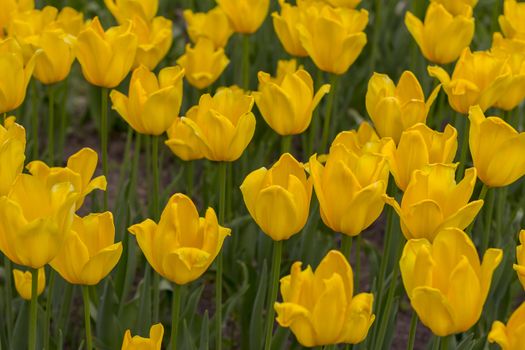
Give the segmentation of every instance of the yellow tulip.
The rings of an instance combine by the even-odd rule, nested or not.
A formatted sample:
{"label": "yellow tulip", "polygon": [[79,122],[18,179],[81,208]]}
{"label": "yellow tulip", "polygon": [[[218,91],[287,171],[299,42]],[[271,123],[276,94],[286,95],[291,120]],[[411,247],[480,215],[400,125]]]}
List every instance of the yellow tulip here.
{"label": "yellow tulip", "polygon": [[282,136],[299,134],[303,132],[309,127],[312,117],[313,112],[319,103],[322,97],[330,91],[330,85],[326,84],[321,86],[314,96],[314,83],[309,73],[306,70],[300,69],[294,72],[285,74],[281,82],[276,83],[267,72],[259,72],[258,76],[259,82],[259,91],[253,93],[255,101],[264,119],[273,130]]}
{"label": "yellow tulip", "polygon": [[417,239],[422,238],[433,241],[440,230],[450,227],[465,229],[474,219],[483,205],[483,200],[476,200],[469,203],[476,181],[476,168],[470,168],[466,170],[464,179],[456,184],[455,177],[456,165],[442,164],[431,164],[426,169],[414,171],[404,194],[400,206],[393,198],[385,196],[386,202],[394,208],[400,218],[402,231],[407,239]]}
{"label": "yellow tulip", "polygon": [[280,158],[270,169],[261,168],[250,173],[244,180],[240,188],[247,208],[250,214],[262,231],[276,241],[289,239],[293,235],[299,233],[307,222],[309,211],[312,189],[312,181],[307,179],[303,165],[296,160],[291,154],[285,153]]}
{"label": "yellow tulip", "polygon": [[113,106],[112,108],[136,131],[142,134],[155,135],[159,135],[165,132],[173,123],[178,116],[182,101],[184,69],[178,66],[163,68],[159,73],[158,78],[143,65],[133,71],[129,88],[128,97],[115,90],[111,91],[110,96]]}
{"label": "yellow tulip", "polygon": [[122,24],[126,23],[127,20],[131,20],[136,17],[139,17],[146,21],[152,20],[155,16],[158,10],[158,0],[104,0],[105,5],[118,22],[118,23]]}
{"label": "yellow tulip", "polygon": [[267,16],[270,0],[216,0],[217,3],[227,15],[235,32],[247,34],[251,34],[257,31]]}
{"label": "yellow tulip", "polygon": [[200,38],[194,46],[186,45],[185,54],[177,60],[177,64],[184,68],[186,72],[186,78],[190,84],[198,89],[203,89],[214,83],[219,77],[230,62],[228,58],[225,54],[223,48],[215,48],[213,43],[210,39],[204,38]]}
{"label": "yellow tulip", "polygon": [[[26,300],[31,300],[32,288],[32,275],[31,271],[22,271],[17,269],[13,269],[14,282],[16,290],[21,297]],[[37,295],[40,295],[44,291],[46,283],[45,268],[39,268],[38,271],[37,291]]]}
{"label": "yellow tulip", "polygon": [[233,29],[224,11],[218,6],[209,11],[201,13],[195,13],[189,9],[184,11],[183,15],[187,25],[187,31],[191,41],[195,43],[202,37],[210,39],[216,48],[225,48],[229,39],[233,33]]}
{"label": "yellow tulip", "polygon": [[0,38],[2,38],[4,29],[8,28],[12,19],[16,13],[21,12],[26,12],[34,9],[34,0],[0,0],[0,7],[3,11],[0,11]]}
{"label": "yellow tulip", "polygon": [[490,187],[501,187],[509,185],[515,182],[525,174],[525,157],[523,156],[525,151],[525,132],[519,133],[510,125],[503,120],[497,117],[490,117],[486,118],[481,109],[477,106],[471,108],[469,115],[470,123],[469,144],[474,166],[477,170],[478,176],[483,183]]}
{"label": "yellow tulip", "polygon": [[75,46],[76,56],[81,66],[83,75],[87,81],[94,85],[107,88],[112,88],[120,84],[129,72],[134,62],[137,48],[137,39],[136,35],[132,33],[132,23],[130,21],[123,25],[110,28],[105,33],[100,23],[98,17],[95,17],[87,27],[79,33]]}
{"label": "yellow tulip", "polygon": [[343,144],[352,152],[359,155],[366,153],[377,153],[385,155],[392,153],[396,146],[392,144],[392,140],[388,138],[384,138],[380,139],[373,128],[366,122],[362,122],[359,126],[358,130],[342,131],[334,138],[331,147],[339,144]]}
{"label": "yellow tulip", "polygon": [[185,161],[195,160],[204,158],[204,153],[200,146],[200,141],[196,137],[192,128],[182,121],[182,118],[176,118],[174,122],[167,131],[168,140],[164,142],[176,156]]}
{"label": "yellow tulip", "polygon": [[15,39],[9,38],[0,42],[0,73],[2,77],[0,80],[0,114],[8,112],[17,108],[21,105],[25,98],[26,94],[26,90],[34,70],[35,64],[35,59],[33,55],[25,65],[22,49]]}
{"label": "yellow tulip", "polygon": [[456,129],[450,125],[446,126],[444,132],[438,132],[431,129],[424,124],[419,123],[413,126],[402,133],[400,141],[396,150],[388,155],[390,170],[395,180],[397,187],[403,191],[406,190],[412,175],[415,170],[419,170],[430,164],[439,163],[452,163],[455,157],[458,146]]}
{"label": "yellow tulip", "polygon": [[492,327],[488,335],[488,341],[491,343],[496,343],[504,350],[522,350],[525,343],[525,302],[523,302],[511,315],[506,325],[499,321],[495,321],[492,325]]}
{"label": "yellow tulip", "polygon": [[52,29],[58,14],[58,9],[52,6],[46,6],[42,9],[35,9],[25,12],[19,12],[14,14],[8,28],[9,36],[16,38],[17,40],[24,50],[24,57],[28,57],[32,54],[34,50],[28,47],[30,44],[34,44],[43,31],[47,29]]}
{"label": "yellow tulip", "polygon": [[141,65],[145,66],[152,71],[167,54],[172,44],[173,38],[172,21],[166,18],[160,16],[154,18],[151,22],[147,22],[139,17],[135,17],[133,21],[133,33],[138,37],[138,46],[133,67],[135,68]]}
{"label": "yellow tulip", "polygon": [[75,10],[75,9],[65,6],[58,14],[55,23],[56,26],[61,29],[68,34],[72,35],[76,37],[85,26],[83,13]]}
{"label": "yellow tulip", "polygon": [[315,155],[310,158],[309,166],[320,208],[321,217],[324,223],[335,232],[339,232],[351,236],[355,236],[371,225],[379,216],[383,210],[384,204],[382,197],[386,192],[389,173],[387,161],[381,154],[365,152],[361,154],[354,152],[350,147],[343,143],[332,145],[324,168]]}
{"label": "yellow tulip", "polygon": [[362,342],[366,337],[369,329],[375,319],[372,309],[374,296],[370,293],[361,293],[354,296],[353,271],[345,257],[339,251],[331,250],[321,261],[314,273],[309,265],[305,270],[301,270],[302,262],[296,262],[292,265],[290,275],[283,277],[280,281],[280,287],[283,303],[275,303],[275,309],[277,313],[277,322],[283,327],[289,327],[301,345],[308,347],[344,343],[356,344]]}
{"label": "yellow tulip", "polygon": [[425,123],[429,111],[439,92],[440,87],[435,88],[430,95],[427,101],[425,101],[425,95],[417,79],[413,73],[409,71],[405,71],[401,76],[397,85],[385,74],[374,73],[369,82],[366,97],[366,109],[375,127],[381,137],[391,137],[397,144],[403,131],[418,123]]}
{"label": "yellow tulip", "polygon": [[82,218],[75,215],[71,229],[60,251],[57,255],[50,263],[51,267],[55,270],[67,281],[72,284],[89,285],[95,285],[108,275],[118,262],[122,252],[122,242],[114,243],[115,230],[112,212],[105,212],[100,214],[91,214]]}
{"label": "yellow tulip", "polygon": [[303,47],[301,43],[297,26],[300,23],[303,9],[299,6],[293,6],[283,0],[278,0],[281,8],[280,14],[276,12],[272,13],[273,24],[276,35],[287,53],[293,56],[304,57],[308,57],[308,52]]}
{"label": "yellow tulip", "polygon": [[57,184],[64,182],[70,182],[74,189],[79,195],[74,209],[78,210],[82,205],[86,196],[94,190],[97,189],[105,191],[107,186],[106,178],[102,175],[92,179],[98,163],[98,156],[96,152],[89,148],[84,148],[69,157],[65,168],[59,167],[48,167],[43,161],[33,161],[28,164],[27,168],[32,175],[40,178],[51,186]]}
{"label": "yellow tulip", "polygon": [[125,333],[123,342],[121,350],[161,350],[162,340],[164,332],[164,329],[161,323],[159,323],[152,326],[150,330],[149,338],[145,338],[138,336],[131,336],[131,332],[128,328]]}
{"label": "yellow tulip", "polygon": [[158,224],[148,219],[139,224],[131,226],[128,230],[136,236],[138,244],[149,263],[155,271],[165,278],[180,285],[186,284],[200,277],[211,264],[221,249],[224,239],[230,235],[231,230],[219,225],[215,212],[212,208],[208,208],[204,218],[200,218],[196,208],[191,199],[182,194],[175,194],[169,200],[162,214]]}
{"label": "yellow tulip", "polygon": [[354,8],[358,6],[361,2],[361,0],[325,0],[323,1],[334,7],[338,8]]}
{"label": "yellow tulip", "polygon": [[430,75],[437,78],[441,83],[447,95],[450,106],[459,113],[463,114],[467,114],[471,106],[479,105],[484,111],[494,105],[503,94],[508,84],[511,73],[511,69],[506,59],[488,52],[480,51],[472,53],[470,49],[466,48],[456,63],[452,77],[442,68],[437,66],[429,67],[428,71]]}
{"label": "yellow tulip", "polygon": [[25,159],[25,152],[26,140],[25,129],[20,125],[15,122],[15,117],[10,117],[5,120],[4,126],[0,125],[0,164],[3,164],[0,168],[0,196],[7,195],[17,176],[22,173]]}
{"label": "yellow tulip", "polygon": [[424,23],[410,12],[407,12],[405,18],[405,24],[408,30],[416,42],[425,58],[432,62],[440,64],[447,64],[453,62],[461,55],[462,51],[470,45],[474,35],[474,20],[472,17],[472,8],[468,7],[466,12],[456,15],[449,13],[444,6],[436,2],[431,2],[426,13]]}
{"label": "yellow tulip", "polygon": [[[304,70],[304,67],[301,65],[297,66],[297,62],[294,58],[289,60],[279,60],[277,64],[276,75],[275,77],[268,76],[268,81],[278,85],[282,84],[285,77],[290,74],[293,74],[299,70]],[[259,82],[259,91],[261,88],[261,82]]]}
{"label": "yellow tulip", "polygon": [[419,239],[409,240],[405,245],[401,259],[399,263],[403,282],[412,306],[425,326],[429,327],[436,336],[445,336],[466,331],[477,322],[481,314],[490,286],[493,273],[501,261],[503,253],[500,249],[488,249],[485,253],[481,264],[475,247],[471,240],[464,232],[457,228],[448,228],[439,231],[432,243],[425,239]]}
{"label": "yellow tulip", "polygon": [[502,31],[507,38],[514,39],[525,40],[525,4],[514,0],[505,0],[504,5],[504,14],[499,16],[499,23]]}
{"label": "yellow tulip", "polygon": [[74,37],[65,33],[61,30],[45,30],[40,36],[37,42],[34,46],[39,52],[36,57],[34,73],[35,78],[44,84],[53,84],[64,80],[69,74],[73,62],[75,58],[73,51]]}
{"label": "yellow tulip", "polygon": [[443,5],[448,12],[455,16],[459,15],[472,13],[472,9],[477,5],[478,0],[430,0],[433,2]]}
{"label": "yellow tulip", "polygon": [[519,236],[520,241],[521,245],[520,245],[516,248],[517,264],[514,264],[513,268],[517,272],[518,276],[519,279],[524,289],[525,289],[525,248],[524,250],[525,242],[525,230],[521,230]]}
{"label": "yellow tulip", "polygon": [[241,89],[223,88],[217,91],[213,97],[208,94],[202,95],[197,106],[192,107],[182,119],[183,123],[192,130],[191,140],[183,142],[187,146],[197,145],[199,149],[194,152],[202,152],[205,158],[214,161],[234,161],[239,158],[253,137],[256,122],[255,117],[251,111],[254,101],[253,97],[244,93]]}
{"label": "yellow tulip", "polygon": [[73,189],[72,183],[66,182],[50,185],[38,177],[25,174],[21,174],[16,179],[7,196],[0,197],[0,250],[12,261],[17,264],[34,268],[41,268],[52,260],[58,253],[71,226],[75,205],[78,195]]}
{"label": "yellow tulip", "polygon": [[305,11],[303,20],[297,25],[302,45],[317,67],[324,71],[340,75],[345,73],[357,58],[366,44],[367,40],[366,34],[363,31],[368,22],[368,12],[365,10],[358,10],[342,8],[335,9],[329,6],[320,7],[316,6],[309,6]]}

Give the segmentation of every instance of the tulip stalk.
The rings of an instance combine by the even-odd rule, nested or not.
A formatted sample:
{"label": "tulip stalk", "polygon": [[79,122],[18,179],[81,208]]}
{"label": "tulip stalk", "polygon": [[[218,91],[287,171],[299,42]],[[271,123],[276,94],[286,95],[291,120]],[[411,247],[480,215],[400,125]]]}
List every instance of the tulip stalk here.
{"label": "tulip stalk", "polygon": [[[216,271],[216,286],[215,315],[216,347],[217,350],[222,350],[222,276],[223,265],[222,248],[216,258],[216,262],[217,266]],[[219,165],[219,224],[224,224],[226,204],[226,190],[227,162],[220,162]]]}
{"label": "tulip stalk", "polygon": [[250,53],[250,35],[248,34],[242,34],[242,85],[245,90],[249,90],[250,80],[250,63],[249,59]]}
{"label": "tulip stalk", "polygon": [[330,135],[332,114],[333,114],[336,94],[337,94],[337,89],[338,75],[334,74],[330,74],[330,82],[331,90],[329,94],[326,106],[322,135],[320,152],[325,152],[328,144],[328,140]]}
{"label": "tulip stalk", "polygon": [[463,132],[462,139],[461,148],[460,152],[459,165],[456,177],[457,181],[458,181],[463,178],[466,165],[467,156],[469,145],[469,135],[468,124],[467,119],[463,116],[459,116],[460,119],[464,119],[462,122],[463,128]]}
{"label": "tulip stalk", "polygon": [[32,128],[31,126],[32,132],[32,159],[34,160],[38,159],[39,147],[39,120],[38,109],[37,82],[38,81],[34,80],[31,85],[31,99],[32,104],[31,108],[32,110],[31,114],[32,122],[31,120]]}
{"label": "tulip stalk", "polygon": [[181,292],[182,286],[173,282],[172,311],[172,319],[171,342],[171,349],[174,350],[177,348],[177,338],[179,322],[180,304],[181,296]]}
{"label": "tulip stalk", "polygon": [[4,255],[4,263],[5,285],[5,296],[7,331],[7,336],[9,343],[12,339],[12,334],[13,318],[11,304],[12,306],[12,264],[10,260]]}
{"label": "tulip stalk", "polygon": [[37,350],[36,338],[37,340],[37,324],[38,292],[38,269],[32,269],[32,274],[31,295],[30,310],[29,329],[28,350]]}
{"label": "tulip stalk", "polygon": [[54,144],[55,143],[54,136],[55,127],[54,123],[55,115],[55,90],[54,86],[49,86],[48,89],[48,150],[47,148],[48,156],[48,162],[50,166],[54,166],[54,159],[55,155]]}
{"label": "tulip stalk", "polygon": [[48,288],[46,300],[45,318],[44,333],[44,349],[48,350],[50,347],[49,346],[50,336],[49,332],[51,319],[51,307],[54,288],[55,280],[55,271],[52,269],[50,269],[48,284]]}
{"label": "tulip stalk", "polygon": [[[152,152],[151,157],[152,175],[153,179],[152,202],[152,215],[155,221],[159,219],[159,187],[160,189],[159,181],[160,183],[159,174],[159,162],[158,157],[159,149],[159,136],[152,136],[152,146],[151,148]],[[160,296],[159,283],[160,285],[160,278],[158,273],[154,273],[153,280],[153,320],[157,322],[159,318]]]}
{"label": "tulip stalk", "polygon": [[[485,219],[485,224],[481,244],[481,252],[485,252],[488,249],[490,237],[490,233],[492,224],[492,218],[494,210],[495,198],[496,193],[493,191],[488,192],[488,187],[485,185],[483,185],[484,189],[486,187],[485,193],[488,195],[486,212],[484,213]],[[482,191],[483,193],[483,188]]]}
{"label": "tulip stalk", "polygon": [[277,298],[278,287],[279,281],[280,269],[282,254],[282,250],[283,240],[279,241],[274,241],[273,248],[271,280],[270,288],[268,297],[267,312],[266,328],[265,345],[265,350],[270,350],[271,348],[272,337],[274,321],[275,310],[273,305]]}
{"label": "tulip stalk", "polygon": [[356,238],[357,242],[356,249],[356,262],[355,283],[355,290],[359,292],[360,282],[360,278],[361,260],[361,256],[362,236],[360,233]]}
{"label": "tulip stalk", "polygon": [[[108,88],[101,88],[101,118],[100,122],[101,144],[102,159],[103,175],[108,178]],[[103,209],[105,212],[108,208],[108,191],[104,191],[104,205]]]}
{"label": "tulip stalk", "polygon": [[342,236],[341,247],[341,251],[342,253],[349,262],[352,248],[352,244],[353,242],[352,237],[345,235]]}
{"label": "tulip stalk", "polygon": [[93,349],[92,346],[91,322],[90,312],[90,308],[89,287],[85,285],[83,286],[82,287],[82,293],[84,308],[85,329],[86,335],[86,349],[89,350]]}
{"label": "tulip stalk", "polygon": [[68,90],[69,86],[68,82],[69,78],[65,78],[63,85],[63,93],[60,113],[59,138],[59,149],[60,161],[63,161],[64,155],[64,148],[66,136],[67,120],[67,112]]}

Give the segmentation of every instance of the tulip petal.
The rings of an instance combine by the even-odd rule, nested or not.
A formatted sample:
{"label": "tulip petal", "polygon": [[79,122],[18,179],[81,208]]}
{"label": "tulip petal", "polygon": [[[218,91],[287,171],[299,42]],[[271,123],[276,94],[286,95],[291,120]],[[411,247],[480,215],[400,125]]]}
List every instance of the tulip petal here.
{"label": "tulip petal", "polygon": [[200,277],[211,263],[210,254],[200,249],[188,247],[184,247],[166,255],[163,260],[162,267],[164,272],[164,276],[170,280],[180,285],[186,284]]}
{"label": "tulip petal", "polygon": [[255,131],[256,121],[255,117],[252,112],[250,112],[245,114],[240,117],[236,126],[234,134],[232,139],[228,148],[229,155],[227,160],[234,161],[238,159],[246,148],[252,139]]}
{"label": "tulip petal", "polygon": [[150,264],[157,272],[162,271],[162,267],[161,262],[157,259],[161,259],[160,258],[157,253],[153,251],[153,243],[156,239],[158,226],[153,220],[147,219],[141,223],[133,225],[127,229],[129,232],[136,236],[137,242],[139,246],[146,258]]}
{"label": "tulip petal", "polygon": [[462,230],[466,228],[472,223],[484,204],[484,200],[476,200],[459,209],[457,212],[446,218],[443,221],[439,226],[438,231],[443,228],[451,227],[455,227]]}
{"label": "tulip petal", "polygon": [[378,181],[366,187],[358,192],[348,207],[352,215],[343,215],[341,219],[341,232],[347,235],[354,236],[358,234],[371,225],[380,215],[384,207],[384,201],[382,195],[385,194],[386,188],[386,183],[382,181]]}
{"label": "tulip petal", "polygon": [[362,342],[366,337],[370,328],[374,321],[376,316],[372,314],[374,296],[369,293],[360,293],[353,298],[347,308],[347,316],[340,340],[338,341],[343,343],[356,344]]}
{"label": "tulip petal", "polygon": [[292,194],[280,186],[272,185],[262,190],[257,197],[255,208],[255,214],[256,221],[264,232],[276,241],[287,239],[292,235],[296,233],[295,231],[299,213]]}
{"label": "tulip petal", "polygon": [[83,284],[82,274],[82,270],[89,260],[89,253],[87,248],[76,233],[71,232],[66,239],[59,253],[50,263],[51,267],[59,273],[64,279],[73,284]]}
{"label": "tulip petal", "polygon": [[[505,141],[498,149],[496,154],[489,161],[487,172],[488,179],[486,179],[488,186],[506,186],[512,184],[520,178],[525,175],[525,158],[523,155],[525,151],[525,133],[521,133],[516,137],[512,137]],[[483,142],[488,142],[484,140]]]}
{"label": "tulip petal", "polygon": [[317,334],[317,343],[325,345],[337,343],[339,337],[341,333],[345,319],[345,313],[341,312],[346,306],[348,301],[345,296],[344,285],[342,278],[339,274],[334,274],[328,279],[324,280],[325,288],[324,292],[318,298],[312,313],[312,322]]}
{"label": "tulip petal", "polygon": [[346,257],[340,252],[336,250],[331,250],[321,261],[315,271],[315,284],[322,284],[323,280],[331,278],[333,274],[338,274],[342,279],[347,300],[352,300],[353,296],[353,271]]}
{"label": "tulip petal", "polygon": [[277,315],[276,321],[283,327],[290,327],[300,344],[307,347],[311,347],[317,345],[316,337],[317,338],[315,329],[310,320],[310,314],[307,309],[297,304],[284,302],[285,303],[275,303],[274,305]]}
{"label": "tulip petal", "polygon": [[82,284],[87,285],[95,285],[108,275],[118,262],[122,253],[122,243],[118,242],[101,250],[99,253],[90,258],[89,262],[84,266],[81,272]]}
{"label": "tulip petal", "polygon": [[406,239],[421,238],[426,238],[430,240],[433,240],[437,233],[437,229],[443,220],[442,212],[440,206],[433,200],[428,199],[416,203],[410,206],[401,219],[407,227],[409,236]]}
{"label": "tulip petal", "polygon": [[241,192],[243,196],[244,202],[251,216],[254,218],[256,217],[256,213],[255,208],[256,208],[257,198],[263,186],[263,182],[265,179],[268,172],[267,168],[260,168],[250,173],[244,180],[240,187]]}
{"label": "tulip petal", "polygon": [[452,333],[454,328],[454,320],[452,316],[452,311],[448,302],[442,293],[437,289],[426,287],[419,287],[414,289],[411,300],[411,305],[417,313],[423,324],[431,329],[433,333],[439,336],[446,336]]}
{"label": "tulip petal", "polygon": [[508,339],[506,326],[501,322],[499,321],[495,321],[492,325],[492,327],[488,335],[488,341],[491,343],[496,343],[503,349],[510,349],[509,339]]}
{"label": "tulip petal", "polygon": [[481,275],[480,273],[481,281],[481,300],[485,301],[489,291],[492,279],[493,274],[495,270],[499,265],[503,257],[503,251],[500,249],[490,248],[485,252],[481,266]]}

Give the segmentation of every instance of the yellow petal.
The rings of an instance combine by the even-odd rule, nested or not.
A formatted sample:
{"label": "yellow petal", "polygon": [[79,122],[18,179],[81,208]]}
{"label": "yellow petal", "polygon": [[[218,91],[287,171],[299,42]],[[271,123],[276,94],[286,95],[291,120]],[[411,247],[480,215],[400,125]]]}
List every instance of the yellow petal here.
{"label": "yellow petal", "polygon": [[414,289],[411,300],[412,306],[417,313],[422,323],[431,329],[434,334],[440,336],[446,336],[454,332],[454,320],[452,316],[452,311],[446,299],[440,291],[436,289],[428,287],[419,287]]}

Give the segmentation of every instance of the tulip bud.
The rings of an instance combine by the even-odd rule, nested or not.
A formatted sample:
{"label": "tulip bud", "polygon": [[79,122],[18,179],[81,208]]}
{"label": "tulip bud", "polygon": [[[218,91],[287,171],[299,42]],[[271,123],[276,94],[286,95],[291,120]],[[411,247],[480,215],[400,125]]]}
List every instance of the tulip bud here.
{"label": "tulip bud", "polygon": [[504,14],[499,16],[499,23],[503,33],[508,38],[512,39],[525,40],[525,4],[521,2],[514,0],[504,0]]}
{"label": "tulip bud", "polygon": [[168,140],[164,142],[176,156],[185,161],[195,160],[204,158],[204,153],[200,146],[200,141],[196,137],[192,128],[182,121],[182,118],[176,118],[173,124],[167,131]]}
{"label": "tulip bud", "polygon": [[525,332],[523,332],[525,325],[525,302],[523,302],[511,315],[506,325],[499,321],[495,321],[492,325],[492,328],[488,335],[488,341],[491,343],[496,343],[504,350],[519,350],[525,342]]}
{"label": "tulip bud", "polygon": [[216,0],[218,4],[228,17],[235,32],[246,34],[251,34],[256,32],[262,24],[267,15],[270,1],[268,0]]}
{"label": "tulip bud", "polygon": [[[13,269],[14,282],[16,290],[21,297],[26,300],[31,300],[32,294],[32,275],[31,271],[22,271],[17,269]],[[38,271],[37,291],[37,295],[42,294],[45,288],[46,283],[45,268],[39,268]]]}
{"label": "tulip bud", "polygon": [[293,6],[285,2],[285,0],[279,0],[279,2],[281,9],[280,13],[274,12],[272,14],[274,30],[279,40],[283,46],[286,52],[293,56],[304,57],[308,57],[308,52],[303,47],[301,43],[297,27],[300,22],[303,15],[304,7]]}
{"label": "tulip bud", "polygon": [[83,13],[75,10],[75,9],[66,6],[61,9],[56,18],[55,25],[66,33],[75,37],[76,38],[80,32],[85,26]]}
{"label": "tulip bud", "polygon": [[47,30],[41,34],[38,41],[34,46],[39,52],[36,58],[34,73],[35,78],[44,84],[53,84],[62,81],[68,76],[75,57],[73,52],[74,38],[61,30]]}
{"label": "tulip bud", "polygon": [[133,66],[135,68],[144,65],[150,70],[154,70],[159,63],[168,53],[173,41],[173,25],[172,21],[160,16],[148,22],[139,17],[134,17],[132,31],[137,37],[138,41],[138,45],[134,63]]}
{"label": "tulip bud", "polygon": [[164,334],[164,329],[161,323],[159,323],[152,326],[150,330],[149,338],[145,338],[138,336],[131,336],[131,332],[128,328],[125,333],[123,342],[121,350],[161,350],[163,334]]}
{"label": "tulip bud", "polygon": [[233,30],[228,18],[222,9],[218,6],[205,13],[195,13],[191,10],[186,10],[182,13],[187,24],[187,28],[188,34],[192,42],[196,43],[201,37],[209,38],[214,44],[215,48],[225,48],[229,39],[233,33]]}

